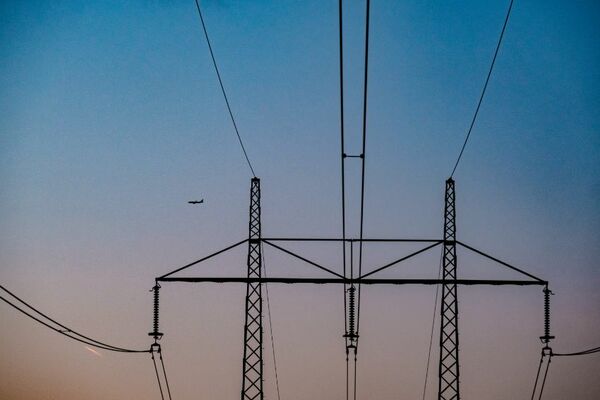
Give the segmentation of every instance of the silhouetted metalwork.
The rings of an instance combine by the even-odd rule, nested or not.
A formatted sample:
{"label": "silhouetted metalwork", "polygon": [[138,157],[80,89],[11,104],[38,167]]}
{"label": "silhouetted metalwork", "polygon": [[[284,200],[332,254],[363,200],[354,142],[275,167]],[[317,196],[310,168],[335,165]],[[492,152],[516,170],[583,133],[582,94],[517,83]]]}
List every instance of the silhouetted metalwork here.
{"label": "silhouetted metalwork", "polygon": [[476,285],[503,286],[532,286],[545,285],[547,281],[527,280],[502,280],[480,279],[461,279],[453,280],[431,279],[416,279],[372,278],[359,279],[327,278],[307,278],[285,277],[252,278],[240,277],[168,277],[166,278],[156,278],[161,282],[212,283],[272,283],[295,284],[345,284],[358,283],[366,285],[433,285],[450,284],[471,286]]}
{"label": "silhouetted metalwork", "polygon": [[450,178],[446,181],[444,219],[444,231],[442,283],[440,339],[439,381],[438,400],[460,400],[459,381],[459,348],[458,325],[458,309],[457,286],[455,282],[457,278],[456,231],[455,190],[454,180]]}
{"label": "silhouetted metalwork", "polygon": [[[156,278],[156,282],[221,283],[241,283],[246,285],[243,369],[242,400],[263,399],[262,298],[261,285],[268,283],[299,284],[344,284],[347,305],[345,330],[346,356],[350,350],[356,351],[356,339],[358,335],[358,285],[442,285],[442,298],[440,340],[440,371],[439,400],[459,399],[458,328],[458,314],[457,287],[462,285],[521,286],[543,286],[547,289],[548,282],[471,246],[456,240],[455,188],[452,178],[446,180],[444,223],[444,239],[352,238],[261,237],[260,180],[254,177],[251,182],[249,237],[225,248]],[[427,245],[391,262],[370,268],[368,272],[355,274],[353,266],[353,243],[423,243]],[[175,274],[235,248],[244,243],[248,243],[247,275],[238,277],[200,276],[179,277]],[[322,265],[306,257],[281,246],[281,242],[334,242],[349,243],[350,263],[341,274],[331,267]],[[429,251],[443,245],[443,274],[438,279],[416,278],[412,279],[392,278],[376,278],[376,274]],[[524,276],[523,279],[498,280],[494,279],[457,279],[457,247],[483,257]],[[328,275],[311,277],[304,276],[266,277],[262,274],[261,243],[270,247]],[[549,337],[549,322],[545,322],[545,337]],[[549,311],[548,294],[545,289],[545,305]]]}
{"label": "silhouetted metalwork", "polygon": [[261,241],[260,180],[255,177],[251,181],[250,209],[247,272],[248,279],[258,279],[258,281],[248,281],[246,288],[244,338],[244,345],[241,400],[263,399],[263,336],[262,313],[262,294]]}
{"label": "silhouetted metalwork", "polygon": [[346,333],[342,336],[347,339],[346,343],[346,347],[347,353],[352,350],[356,353],[357,346],[358,336],[356,329],[356,287],[353,280],[351,280],[348,289],[346,289],[347,301],[347,313],[346,318],[347,322],[347,326]]}
{"label": "silhouetted metalwork", "polygon": [[549,342],[556,337],[550,334],[550,297],[553,293],[549,289],[547,285],[546,285],[543,291],[544,295],[544,336],[540,337],[540,338],[547,348],[549,346]]}
{"label": "silhouetted metalwork", "polygon": [[159,330],[159,304],[160,286],[157,281],[151,291],[153,292],[153,331],[147,334],[153,337],[156,343],[159,339],[160,340],[163,335]]}
{"label": "silhouetted metalwork", "polygon": [[[165,400],[163,385],[160,379],[164,380],[164,384],[168,398],[170,400],[172,399],[169,382],[166,371],[165,365],[162,354],[162,350],[160,344],[155,342],[151,345],[150,349],[151,357],[153,364],[161,398],[163,400]],[[162,374],[162,379],[160,373],[159,375],[158,367],[156,362],[155,353],[158,354],[161,366]]]}

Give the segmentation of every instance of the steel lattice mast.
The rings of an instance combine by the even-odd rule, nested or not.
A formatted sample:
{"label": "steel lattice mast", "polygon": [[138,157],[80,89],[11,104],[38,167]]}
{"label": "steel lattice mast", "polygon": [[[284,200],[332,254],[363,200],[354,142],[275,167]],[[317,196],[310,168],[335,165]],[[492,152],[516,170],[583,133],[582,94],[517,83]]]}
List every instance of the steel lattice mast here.
{"label": "steel lattice mast", "polygon": [[[554,337],[549,334],[549,295],[548,282],[523,270],[456,239],[455,184],[452,178],[447,179],[445,189],[444,234],[442,239],[408,238],[385,238],[261,237],[260,179],[253,177],[251,183],[249,237],[156,278],[156,285],[162,282],[212,283],[240,283],[246,285],[243,368],[241,400],[263,400],[263,371],[262,284],[270,283],[289,284],[339,284],[348,287],[359,284],[372,285],[442,285],[440,344],[439,383],[438,400],[459,400],[458,316],[457,287],[463,285],[474,286],[543,286],[545,298],[545,335],[541,337],[545,344]],[[419,243],[425,246],[386,264],[369,268],[369,272],[355,275],[352,268],[340,274],[332,267],[314,261],[285,247],[286,242],[322,243],[337,242],[352,245],[359,242],[368,243]],[[248,242],[247,275],[234,277],[212,276],[173,276],[178,273],[231,250]],[[438,247],[443,245],[443,275],[437,279],[423,278],[382,278],[375,276],[382,271],[391,269],[408,260]],[[457,279],[457,247],[482,257],[521,275],[521,279]],[[262,273],[262,243],[277,251],[302,262],[308,267],[327,273],[327,277],[315,276],[264,277]],[[356,337],[351,326],[347,338]],[[350,320],[347,314],[346,323]],[[350,259],[352,265],[352,251]]]}
{"label": "steel lattice mast", "polygon": [[[254,282],[247,282],[245,306],[244,345],[241,400],[263,400],[263,345],[262,306],[262,285],[260,281]],[[247,272],[247,277],[260,280],[262,276],[261,249],[261,231],[260,184],[260,179],[255,177],[251,181],[250,208]]]}
{"label": "steel lattice mast", "polygon": [[[454,179],[450,178],[446,181],[445,195],[443,260],[440,337],[439,382],[438,400],[460,400],[459,381],[459,365],[458,310],[457,285],[455,282],[457,277],[456,232],[455,191]],[[445,281],[454,281],[449,284]]]}

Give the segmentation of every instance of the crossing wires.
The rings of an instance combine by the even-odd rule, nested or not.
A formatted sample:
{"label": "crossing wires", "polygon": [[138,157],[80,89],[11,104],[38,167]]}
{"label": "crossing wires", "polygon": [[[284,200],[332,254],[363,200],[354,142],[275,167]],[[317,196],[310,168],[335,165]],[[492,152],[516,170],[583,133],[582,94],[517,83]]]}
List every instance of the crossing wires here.
{"label": "crossing wires", "polygon": [[454,174],[462,157],[463,153],[471,135],[474,126],[481,106],[490,80],[494,67],[502,42],[510,16],[514,0],[510,0],[510,3],[508,9],[500,35],[497,43],[492,61],[489,68],[485,82],[483,87],[474,113],[472,118],[464,141],[458,156],[451,173],[450,177],[453,177]]}
{"label": "crossing wires", "polygon": [[[152,350],[142,350],[130,349],[111,345],[82,334],[58,322],[31,305],[1,285],[0,289],[9,295],[11,299],[0,295],[0,299],[15,309],[33,320],[46,327],[66,337],[93,347],[109,351],[125,353],[148,353]],[[17,302],[28,309],[29,311],[15,304]]]}
{"label": "crossing wires", "polygon": [[[537,400],[541,400],[544,388],[547,380],[548,372],[553,357],[565,357],[587,355],[598,353],[600,352],[600,347],[597,347],[575,352],[567,353],[555,353],[550,347],[546,346],[542,350],[541,356],[532,392],[531,399],[532,400],[536,399],[536,393],[538,393]],[[545,360],[547,360],[543,375],[541,375],[543,365]],[[538,392],[538,382],[540,384]],[[542,378],[541,383],[540,382],[540,378]]]}
{"label": "crossing wires", "polygon": [[243,141],[239,132],[239,130],[226,92],[224,86],[222,79],[216,60],[210,40],[199,2],[198,0],[195,0],[196,8],[200,19],[204,34],[209,50],[214,68],[217,76],[221,91],[223,95],[229,115],[241,148],[249,168],[253,176],[256,177],[256,174],[250,160]]}

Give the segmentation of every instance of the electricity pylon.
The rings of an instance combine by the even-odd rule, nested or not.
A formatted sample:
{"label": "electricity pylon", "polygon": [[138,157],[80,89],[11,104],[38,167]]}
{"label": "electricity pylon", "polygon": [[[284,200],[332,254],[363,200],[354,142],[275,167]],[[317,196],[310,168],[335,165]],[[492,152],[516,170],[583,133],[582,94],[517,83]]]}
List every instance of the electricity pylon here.
{"label": "electricity pylon", "polygon": [[260,180],[254,176],[251,181],[249,232],[247,266],[247,278],[259,280],[254,282],[249,281],[246,286],[243,363],[241,400],[263,400],[263,337],[262,314],[262,285],[259,281],[262,277],[261,250],[261,223],[260,192]]}
{"label": "electricity pylon", "polygon": [[[249,237],[216,252],[156,278],[156,282],[183,282],[246,283],[243,368],[241,400],[263,400],[262,296],[261,287],[262,283],[309,284],[341,284],[351,287],[355,285],[442,285],[440,341],[439,386],[438,400],[460,400],[458,349],[458,313],[457,288],[463,285],[490,285],[543,286],[548,310],[545,315],[545,335],[541,338],[547,342],[552,338],[549,332],[549,319],[548,282],[464,243],[456,240],[455,186],[452,177],[446,181],[444,216],[444,239],[425,239],[317,238],[263,237],[261,233],[260,181],[257,177],[251,179]],[[313,261],[282,246],[285,242],[340,242],[352,244],[361,242],[365,244],[374,243],[414,243],[427,244],[423,248],[357,276],[353,275],[343,275],[330,268]],[[173,275],[239,246],[248,242],[247,276],[243,277],[177,277]],[[443,245],[443,269],[441,279],[421,279],[376,278],[372,276],[439,246]],[[527,279],[498,280],[494,279],[458,279],[456,271],[457,263],[457,250],[458,246],[529,278]],[[261,247],[262,243],[318,269],[328,273],[330,277],[263,277]]]}
{"label": "electricity pylon", "polygon": [[442,293],[440,315],[441,320],[440,335],[439,380],[438,400],[460,400],[459,381],[459,364],[458,309],[457,284],[453,282],[457,277],[456,233],[455,190],[454,180],[450,177],[446,182],[444,216],[444,241],[443,248]]}

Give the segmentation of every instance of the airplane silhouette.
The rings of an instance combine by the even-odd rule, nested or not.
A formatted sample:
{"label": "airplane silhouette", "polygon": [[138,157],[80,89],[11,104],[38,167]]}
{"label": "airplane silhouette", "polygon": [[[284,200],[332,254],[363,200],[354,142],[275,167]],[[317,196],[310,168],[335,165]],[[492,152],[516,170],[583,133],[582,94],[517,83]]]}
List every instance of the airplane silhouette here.
{"label": "airplane silhouette", "polygon": [[188,204],[202,204],[204,201],[204,199],[202,199],[198,201],[194,200],[192,201],[188,201]]}

